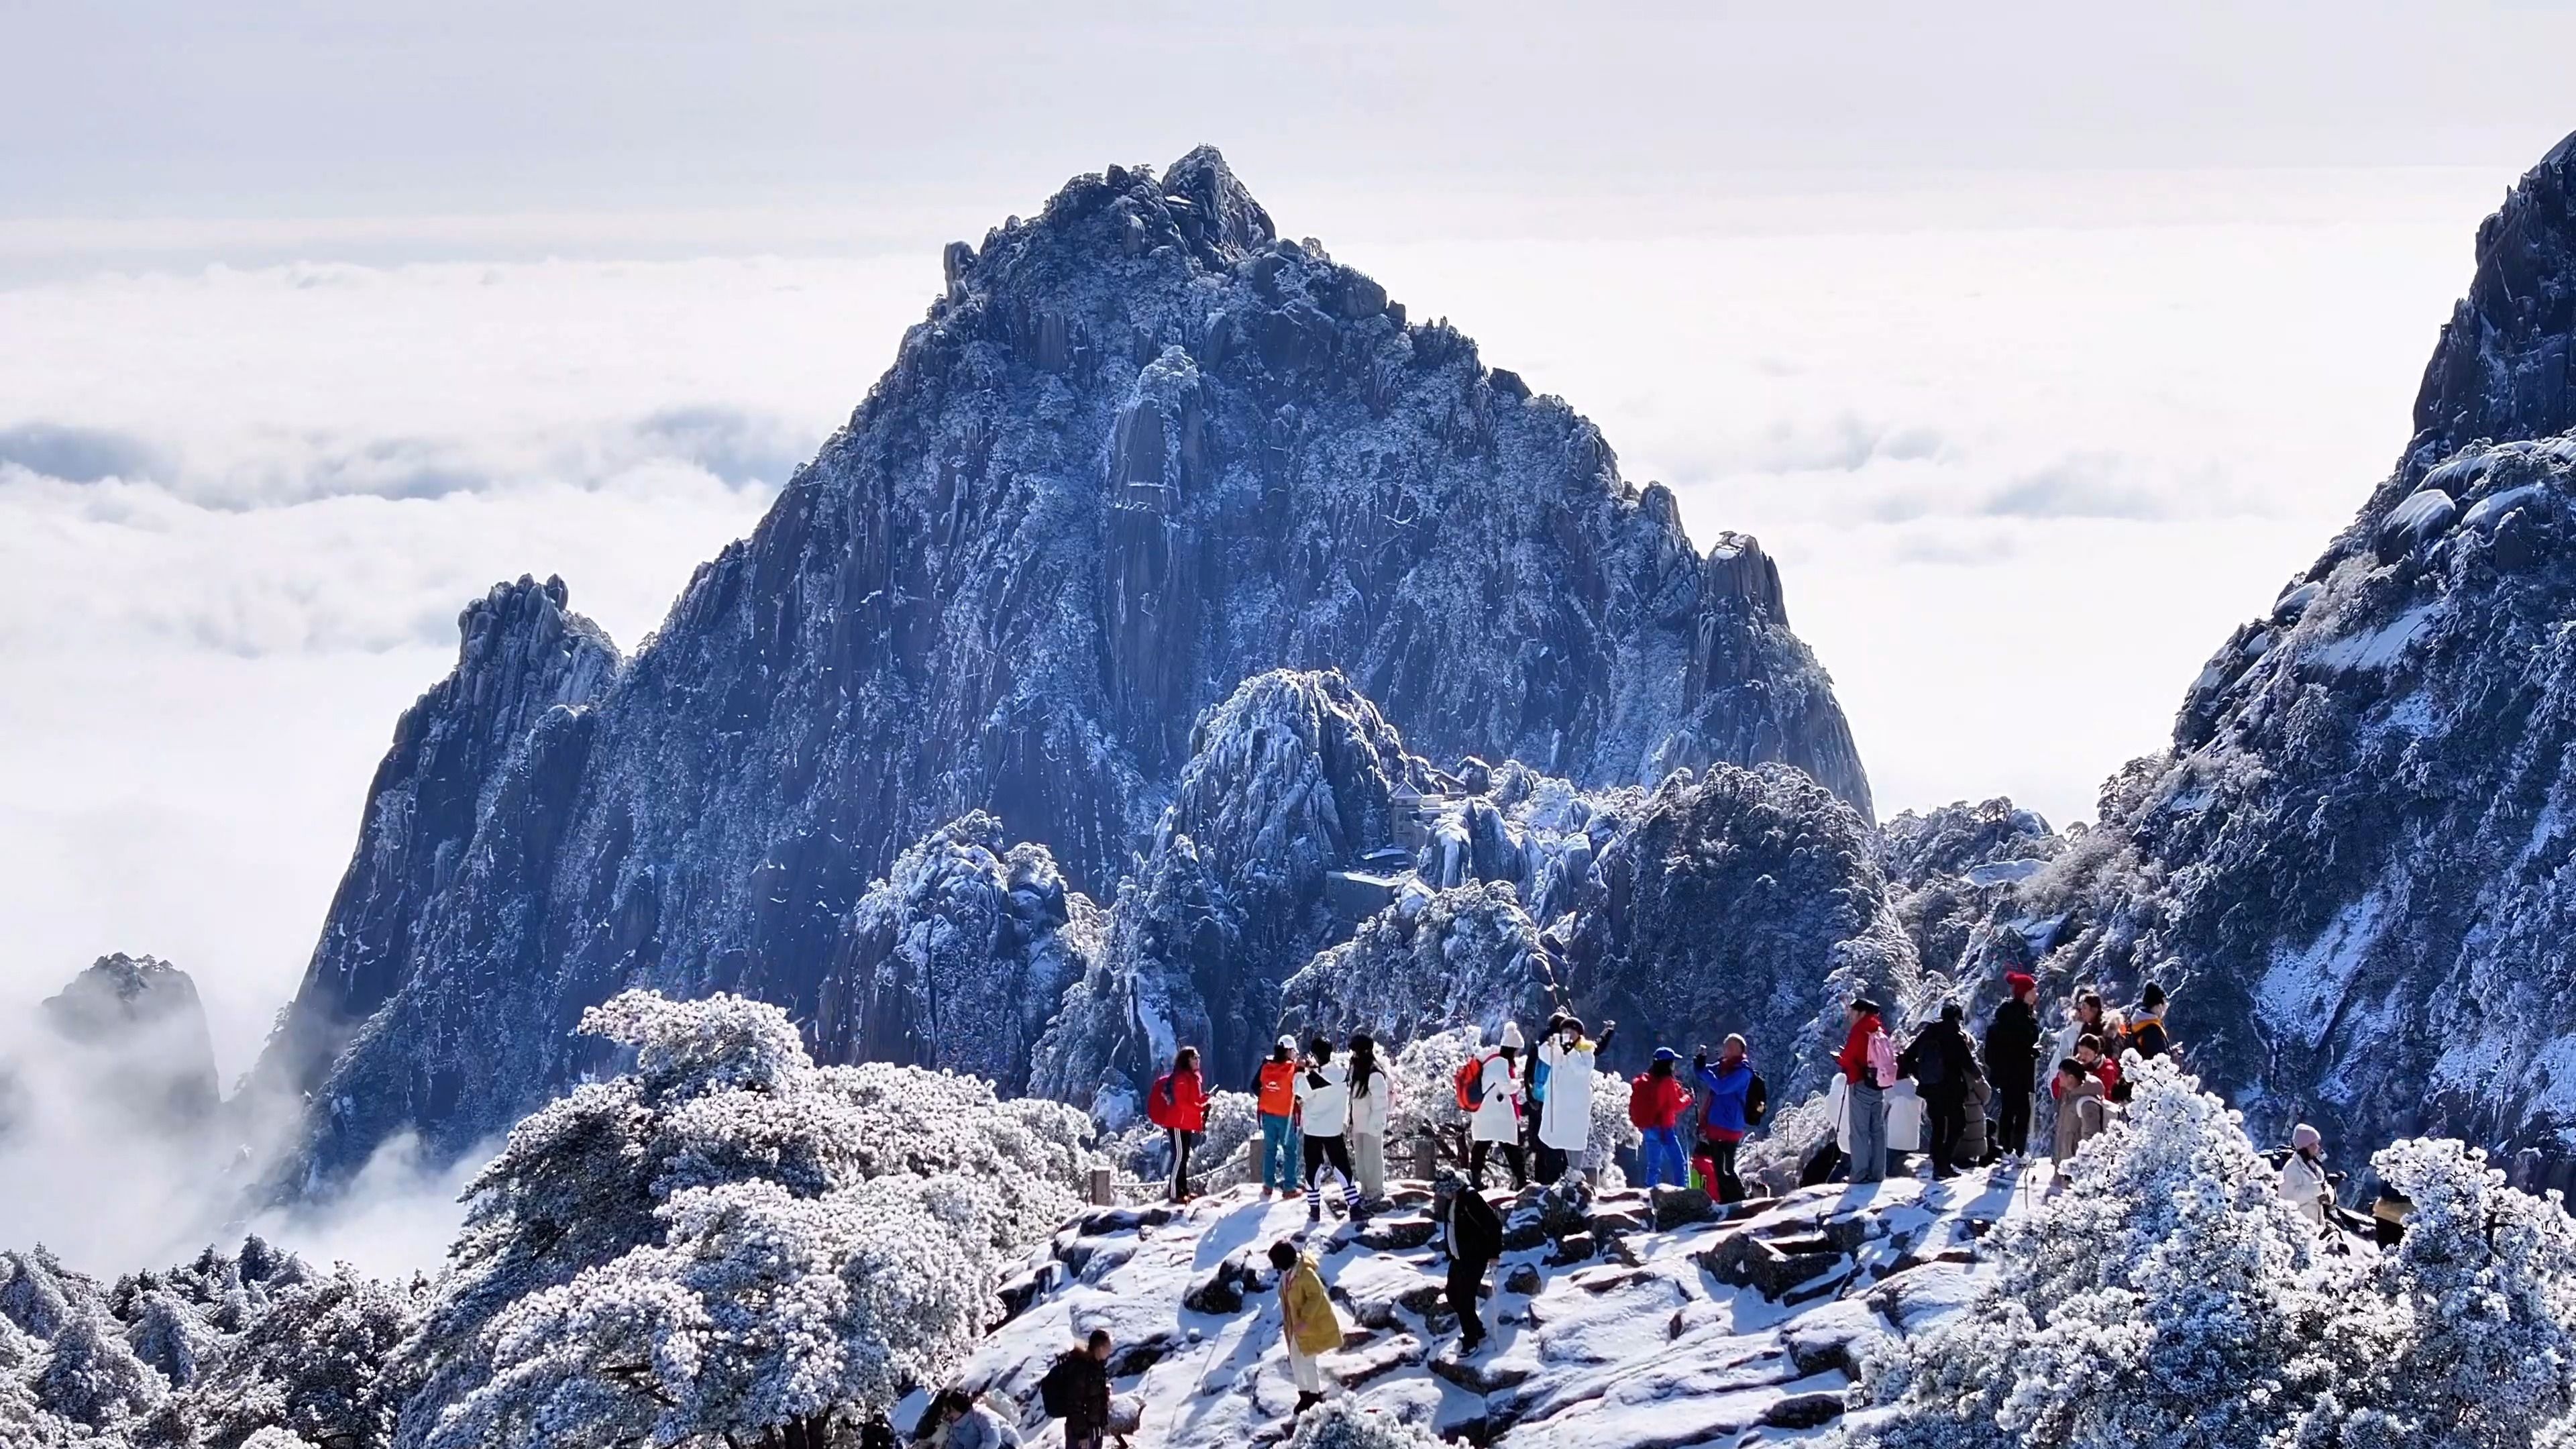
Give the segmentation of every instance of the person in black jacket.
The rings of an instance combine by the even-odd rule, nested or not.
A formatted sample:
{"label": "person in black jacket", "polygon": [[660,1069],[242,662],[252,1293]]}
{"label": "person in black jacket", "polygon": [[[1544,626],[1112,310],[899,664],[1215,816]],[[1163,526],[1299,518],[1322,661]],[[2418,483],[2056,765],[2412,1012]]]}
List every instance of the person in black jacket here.
{"label": "person in black jacket", "polygon": [[1502,1220],[1482,1194],[1454,1176],[1447,1176],[1438,1184],[1435,1213],[1449,1261],[1445,1295],[1460,1323],[1460,1354],[1475,1353],[1487,1336],[1478,1305],[1485,1273],[1502,1251]]}
{"label": "person in black jacket", "polygon": [[2040,1029],[2036,1012],[2037,986],[2034,976],[2016,970],[2005,975],[2010,997],[1998,1008],[1985,1036],[1985,1062],[1997,1110],[1995,1147],[2004,1154],[2026,1155],[2040,1056]]}
{"label": "person in black jacket", "polygon": [[1099,1449],[1109,1432],[1111,1385],[1106,1365],[1112,1351],[1112,1336],[1104,1329],[1093,1329],[1084,1346],[1066,1350],[1041,1383],[1041,1393],[1050,1408],[1063,1407],[1065,1449]]}
{"label": "person in black jacket", "polygon": [[1935,1178],[1949,1178],[1958,1170],[1957,1156],[1972,1079],[1980,1075],[1973,1048],[1962,1026],[1963,1013],[1956,1003],[1944,1005],[1940,1019],[1923,1029],[1899,1059],[1900,1073],[1913,1077],[1924,1106],[1929,1134],[1928,1152]]}

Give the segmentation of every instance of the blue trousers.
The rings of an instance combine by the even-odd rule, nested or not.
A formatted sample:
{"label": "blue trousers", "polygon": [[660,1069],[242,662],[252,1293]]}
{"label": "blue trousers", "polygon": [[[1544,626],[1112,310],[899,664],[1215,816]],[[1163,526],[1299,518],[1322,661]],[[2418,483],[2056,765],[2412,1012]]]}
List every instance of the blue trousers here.
{"label": "blue trousers", "polygon": [[1293,1116],[1263,1114],[1260,1119],[1262,1134],[1261,1163],[1263,1189],[1293,1192],[1301,1186],[1300,1139]]}
{"label": "blue trousers", "polygon": [[1677,1129],[1644,1129],[1639,1154],[1645,1189],[1651,1191],[1660,1184],[1685,1185],[1689,1177],[1683,1146]]}

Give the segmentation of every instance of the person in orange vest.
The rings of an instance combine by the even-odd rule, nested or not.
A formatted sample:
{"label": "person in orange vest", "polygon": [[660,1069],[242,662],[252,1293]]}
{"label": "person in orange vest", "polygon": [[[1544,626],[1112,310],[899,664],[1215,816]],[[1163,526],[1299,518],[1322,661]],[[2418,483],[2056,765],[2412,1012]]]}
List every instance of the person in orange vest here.
{"label": "person in orange vest", "polygon": [[1262,1136],[1261,1153],[1262,1198],[1267,1201],[1276,1193],[1294,1193],[1301,1149],[1297,1118],[1295,1042],[1291,1036],[1282,1035],[1258,1073],[1257,1103]]}

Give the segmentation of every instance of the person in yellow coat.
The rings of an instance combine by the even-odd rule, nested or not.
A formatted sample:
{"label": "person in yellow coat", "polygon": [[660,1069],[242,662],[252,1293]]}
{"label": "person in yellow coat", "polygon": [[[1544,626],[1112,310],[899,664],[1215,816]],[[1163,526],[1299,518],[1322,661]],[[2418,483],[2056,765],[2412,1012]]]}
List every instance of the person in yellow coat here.
{"label": "person in yellow coat", "polygon": [[1318,1357],[1341,1346],[1344,1331],[1313,1258],[1301,1255],[1292,1244],[1284,1240],[1274,1244],[1269,1251],[1270,1262],[1279,1273],[1282,1331],[1292,1378],[1300,1394],[1291,1416],[1300,1416],[1324,1398]]}

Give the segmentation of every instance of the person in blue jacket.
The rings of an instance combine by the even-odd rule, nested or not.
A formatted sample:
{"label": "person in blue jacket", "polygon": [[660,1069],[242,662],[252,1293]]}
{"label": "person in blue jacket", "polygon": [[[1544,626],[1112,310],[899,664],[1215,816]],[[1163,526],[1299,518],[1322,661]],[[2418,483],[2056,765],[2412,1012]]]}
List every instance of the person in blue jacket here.
{"label": "person in blue jacket", "polygon": [[1736,1171],[1737,1151],[1751,1128],[1746,1114],[1747,1095],[1755,1076],[1743,1036],[1729,1035],[1722,1046],[1720,1060],[1712,1067],[1703,1051],[1693,1059],[1693,1076],[1698,1086],[1708,1094],[1701,1126],[1698,1156],[1712,1196],[1721,1202],[1742,1201],[1745,1189]]}

